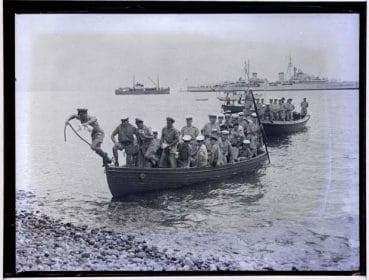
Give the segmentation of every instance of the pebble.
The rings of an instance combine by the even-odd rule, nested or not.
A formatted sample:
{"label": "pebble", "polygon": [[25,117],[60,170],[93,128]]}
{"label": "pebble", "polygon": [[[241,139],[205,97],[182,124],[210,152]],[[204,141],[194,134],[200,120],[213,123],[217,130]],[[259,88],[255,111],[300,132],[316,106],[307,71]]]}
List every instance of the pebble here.
{"label": "pebble", "polygon": [[89,258],[90,256],[90,254],[88,253],[84,253],[80,256],[83,258]]}
{"label": "pebble", "polygon": [[135,255],[139,258],[144,258],[145,256],[146,255],[142,252],[140,252]]}

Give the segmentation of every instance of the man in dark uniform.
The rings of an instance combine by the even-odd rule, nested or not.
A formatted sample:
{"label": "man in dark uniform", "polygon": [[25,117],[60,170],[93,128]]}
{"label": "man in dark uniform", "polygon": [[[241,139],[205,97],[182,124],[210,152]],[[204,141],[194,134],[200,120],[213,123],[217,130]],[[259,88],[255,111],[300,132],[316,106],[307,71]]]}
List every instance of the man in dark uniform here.
{"label": "man in dark uniform", "polygon": [[139,146],[138,161],[137,165],[141,168],[150,168],[151,164],[149,160],[151,151],[151,147],[154,145],[153,142],[154,137],[151,128],[146,126],[143,124],[143,120],[137,117],[135,121],[137,126],[136,135]]}
{"label": "man in dark uniform", "polygon": [[159,167],[168,167],[168,162],[170,166],[172,168],[176,168],[177,166],[176,156],[177,150],[177,145],[179,141],[180,133],[172,124],[176,121],[172,118],[167,116],[167,126],[162,129],[162,135],[160,140],[161,146],[163,150],[160,160]]}
{"label": "man in dark uniform", "polygon": [[220,128],[218,123],[216,123],[217,118],[217,114],[209,114],[209,123],[206,123],[201,131],[205,138],[209,138],[211,135],[212,129],[216,128],[219,134],[220,132]]}
{"label": "man in dark uniform", "polygon": [[192,158],[191,158],[193,153],[192,149],[190,145],[191,140],[191,136],[189,135],[184,135],[182,138],[183,142],[179,143],[178,146],[178,167],[183,168],[189,168],[191,163]]}
{"label": "man in dark uniform", "polygon": [[306,98],[303,98],[303,103],[302,101],[300,105],[301,107],[301,118],[303,118],[307,115],[308,101],[307,103]]}
{"label": "man in dark uniform", "polygon": [[[126,166],[133,166],[134,161],[133,158],[135,140],[134,135],[138,134],[137,133],[137,129],[129,123],[129,118],[124,116],[121,120],[121,124],[117,126],[117,128],[111,133],[111,138],[114,144],[113,149],[113,154],[115,161],[115,165],[119,167],[118,154],[118,150],[125,150],[127,156],[126,159]],[[116,141],[115,136],[118,135],[118,142]]]}
{"label": "man in dark uniform", "polygon": [[104,137],[104,132],[100,127],[97,121],[97,118],[93,116],[88,115],[87,112],[88,110],[83,108],[79,108],[78,110],[77,108],[77,115],[73,115],[68,118],[65,123],[65,126],[67,126],[71,120],[76,119],[80,121],[82,126],[86,127],[91,126],[92,128],[91,134],[92,142],[90,147],[94,151],[100,156],[102,157],[103,161],[103,166],[105,166],[110,163],[111,163],[111,159],[107,156],[109,155],[101,149],[101,145],[103,141]]}
{"label": "man in dark uniform", "polygon": [[199,129],[196,127],[192,125],[192,120],[193,120],[192,116],[188,116],[187,115],[186,120],[187,125],[182,128],[181,131],[181,137],[183,137],[185,135],[190,135],[191,137],[191,141],[195,141],[196,138],[199,134]]}
{"label": "man in dark uniform", "polygon": [[231,120],[231,114],[227,113],[225,115],[225,120],[224,122],[220,127],[221,130],[226,130],[231,131],[233,127],[233,124]]}

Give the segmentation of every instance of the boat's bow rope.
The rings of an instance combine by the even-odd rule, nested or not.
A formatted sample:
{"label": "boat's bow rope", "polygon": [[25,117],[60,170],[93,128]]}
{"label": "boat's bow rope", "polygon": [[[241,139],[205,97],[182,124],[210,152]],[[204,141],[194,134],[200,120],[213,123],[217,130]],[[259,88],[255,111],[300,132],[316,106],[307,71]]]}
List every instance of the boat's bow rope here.
{"label": "boat's bow rope", "polygon": [[255,100],[253,93],[251,89],[249,89],[249,91],[251,94],[253,102],[256,115],[258,120],[259,126],[261,130],[261,132],[263,139],[267,155],[269,163],[270,163],[270,159],[267,144],[267,139],[266,134],[263,127],[262,123],[261,123],[257,108]]}
{"label": "boat's bow rope", "polygon": [[65,143],[67,139],[66,136],[66,130],[67,124],[77,136],[88,145],[91,146],[91,143],[90,143],[81,136],[80,135],[69,122],[65,125],[64,130],[64,137]]}

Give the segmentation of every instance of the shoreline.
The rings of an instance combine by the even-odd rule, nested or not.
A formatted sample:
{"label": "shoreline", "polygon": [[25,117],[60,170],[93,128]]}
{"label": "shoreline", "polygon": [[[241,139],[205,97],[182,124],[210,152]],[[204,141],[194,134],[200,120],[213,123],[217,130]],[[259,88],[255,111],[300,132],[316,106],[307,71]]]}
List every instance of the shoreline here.
{"label": "shoreline", "polygon": [[[118,228],[106,221],[84,215],[84,219],[70,220],[73,212],[65,213],[59,207],[60,215],[54,215],[44,207],[44,201],[31,192],[18,191],[17,196],[16,219],[16,272],[81,271],[123,271],[127,272],[142,271],[195,271],[236,271],[243,272],[264,271],[355,270],[359,244],[353,239],[333,231],[322,231],[314,225],[293,223],[287,224],[269,220],[261,220],[254,224],[248,224],[248,231],[224,231],[215,229],[203,231],[193,228],[187,231],[173,229],[155,232],[154,223],[147,228],[133,227],[129,222],[126,228],[122,223]],[[352,223],[351,217],[341,222]],[[119,211],[113,215],[126,215]],[[110,211],[104,208],[103,213]]]}
{"label": "shoreline", "polygon": [[[167,248],[159,250],[157,246],[150,244],[134,235],[123,232],[119,232],[103,227],[93,227],[85,225],[75,225],[71,223],[66,223],[51,218],[36,211],[19,210],[16,214],[16,239],[17,243],[16,250],[16,273],[32,271],[110,271],[232,271],[245,269],[245,263],[234,261],[221,261],[216,257],[200,259],[189,252],[180,252],[174,255],[170,253]],[[265,267],[263,271],[274,270]]]}

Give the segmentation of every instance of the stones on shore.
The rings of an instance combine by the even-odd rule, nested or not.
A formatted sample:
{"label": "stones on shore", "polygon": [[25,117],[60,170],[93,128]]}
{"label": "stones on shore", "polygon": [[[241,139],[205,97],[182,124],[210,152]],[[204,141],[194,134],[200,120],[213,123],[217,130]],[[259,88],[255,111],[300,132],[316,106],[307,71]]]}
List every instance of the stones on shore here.
{"label": "stones on shore", "polygon": [[107,270],[134,271],[138,270],[155,271],[214,271],[243,270],[248,268],[247,263],[238,263],[233,260],[227,260],[211,255],[205,258],[194,257],[191,252],[184,252],[176,248],[159,250],[156,245],[150,246],[145,240],[140,240],[131,234],[119,233],[104,227],[98,228],[90,228],[85,225],[78,226],[69,222],[63,223],[58,220],[54,220],[43,214],[22,210],[17,213],[17,233],[16,248],[17,262],[16,266],[17,272],[25,271],[90,270]]}
{"label": "stones on shore", "polygon": [[80,256],[83,258],[90,258],[90,254],[88,253],[84,253]]}

